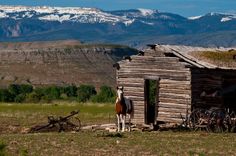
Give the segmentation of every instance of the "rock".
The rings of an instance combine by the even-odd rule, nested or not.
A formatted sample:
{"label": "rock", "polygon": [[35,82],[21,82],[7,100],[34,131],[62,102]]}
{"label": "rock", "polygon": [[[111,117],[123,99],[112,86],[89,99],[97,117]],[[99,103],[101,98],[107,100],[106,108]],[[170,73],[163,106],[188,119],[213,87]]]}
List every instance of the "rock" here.
{"label": "rock", "polygon": [[20,133],[25,134],[29,133],[30,132],[30,128],[23,127],[20,132]]}
{"label": "rock", "polygon": [[3,80],[8,81],[15,82],[17,78],[17,77],[10,75],[8,75],[4,77]]}

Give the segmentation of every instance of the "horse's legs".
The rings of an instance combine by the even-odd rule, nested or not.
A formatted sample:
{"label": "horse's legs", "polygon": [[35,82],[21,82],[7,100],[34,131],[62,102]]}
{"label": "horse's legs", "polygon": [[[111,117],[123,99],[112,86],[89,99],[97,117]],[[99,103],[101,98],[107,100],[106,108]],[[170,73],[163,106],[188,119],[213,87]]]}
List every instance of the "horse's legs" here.
{"label": "horse's legs", "polygon": [[116,114],[117,118],[117,127],[118,127],[117,131],[120,132],[120,115],[118,114]]}
{"label": "horse's legs", "polygon": [[122,132],[126,131],[125,130],[125,118],[126,116],[125,115],[121,115],[122,128]]}
{"label": "horse's legs", "polygon": [[131,129],[131,115],[129,114],[127,114],[129,124],[128,126],[128,130],[130,133]]}

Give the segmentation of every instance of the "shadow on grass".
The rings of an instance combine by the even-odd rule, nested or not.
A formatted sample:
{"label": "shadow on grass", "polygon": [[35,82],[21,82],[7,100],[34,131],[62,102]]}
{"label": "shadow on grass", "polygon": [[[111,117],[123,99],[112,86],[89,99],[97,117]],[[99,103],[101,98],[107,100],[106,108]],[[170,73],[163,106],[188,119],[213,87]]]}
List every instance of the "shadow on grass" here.
{"label": "shadow on grass", "polygon": [[5,156],[6,155],[5,152],[6,144],[0,142],[0,156]]}
{"label": "shadow on grass", "polygon": [[104,137],[117,138],[124,138],[124,135],[120,133],[108,133],[102,132],[104,133],[100,133],[96,134],[96,137]]}

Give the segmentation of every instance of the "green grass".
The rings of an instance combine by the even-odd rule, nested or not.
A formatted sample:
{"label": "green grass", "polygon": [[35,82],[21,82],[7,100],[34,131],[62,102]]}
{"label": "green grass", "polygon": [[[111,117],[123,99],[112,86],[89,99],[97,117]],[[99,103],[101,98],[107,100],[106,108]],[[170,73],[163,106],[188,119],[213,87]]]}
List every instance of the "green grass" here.
{"label": "green grass", "polygon": [[27,152],[31,155],[213,155],[235,155],[236,139],[235,134],[208,134],[204,132],[193,133],[183,132],[185,133],[177,132],[138,132],[126,133],[122,134],[122,137],[114,137],[117,135],[103,135],[108,132],[100,132],[84,131],[86,132],[70,133],[51,133],[29,134],[25,135],[19,134],[7,134],[1,136],[1,139],[9,145],[6,148],[6,152],[13,155],[17,155],[23,152]]}
{"label": "green grass", "polygon": [[62,103],[56,103],[50,104],[0,104],[0,147],[3,146],[2,154],[9,155],[58,155],[62,156],[75,155],[152,155],[197,155],[201,156],[208,155],[235,155],[236,151],[236,135],[232,133],[222,133],[190,132],[178,132],[168,131],[160,132],[156,131],[150,132],[146,132],[134,131],[130,133],[124,133],[120,134],[116,133],[111,133],[104,131],[82,131],[75,133],[56,133],[58,132],[50,133],[22,134],[17,131],[6,131],[10,126],[27,127],[43,122],[48,115],[65,115],[73,110],[80,109],[80,113],[79,116],[84,124],[105,123],[112,122],[114,121],[109,121],[109,115],[114,116],[114,104],[96,104]]}
{"label": "green grass", "polygon": [[[34,126],[32,125],[47,123],[47,116],[51,115],[56,116],[64,116],[69,115],[70,112],[74,110],[78,110],[80,111],[78,116],[80,119],[83,125],[99,123],[103,123],[114,122],[115,115],[114,114],[114,105],[110,104],[92,104],[88,103],[82,104],[74,102],[69,103],[63,102],[55,102],[51,104],[18,104],[0,103],[0,122],[4,125],[8,125],[6,124],[11,123],[11,125],[16,126],[20,129],[21,128],[28,128]],[[0,131],[1,133],[1,129],[0,127]]]}

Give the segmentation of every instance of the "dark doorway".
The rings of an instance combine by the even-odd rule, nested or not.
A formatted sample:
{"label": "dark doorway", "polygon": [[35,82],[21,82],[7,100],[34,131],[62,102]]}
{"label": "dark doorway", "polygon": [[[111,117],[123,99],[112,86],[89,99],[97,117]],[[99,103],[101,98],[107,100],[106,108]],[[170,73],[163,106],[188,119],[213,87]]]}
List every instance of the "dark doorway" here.
{"label": "dark doorway", "polygon": [[157,79],[145,79],[145,111],[145,122],[146,124],[155,123],[157,115],[157,110],[159,99],[159,78],[155,78]]}
{"label": "dark doorway", "polygon": [[224,106],[230,110],[232,111],[236,111],[236,104],[235,106],[236,98],[236,78],[228,77],[225,76],[223,79],[223,88],[222,93],[224,101]]}

